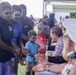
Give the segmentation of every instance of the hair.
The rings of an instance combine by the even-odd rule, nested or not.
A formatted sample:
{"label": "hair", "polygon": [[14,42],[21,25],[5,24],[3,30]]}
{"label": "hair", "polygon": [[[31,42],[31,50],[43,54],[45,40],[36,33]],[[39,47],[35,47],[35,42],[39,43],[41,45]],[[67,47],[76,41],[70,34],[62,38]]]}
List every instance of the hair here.
{"label": "hair", "polygon": [[70,16],[65,16],[65,19],[68,19],[69,17]]}
{"label": "hair", "polygon": [[63,34],[61,28],[60,28],[56,26],[54,27],[52,27],[50,31],[52,32],[50,33],[54,33],[59,37],[63,36]]}
{"label": "hair", "polygon": [[42,20],[42,19],[43,18],[39,19],[39,22],[43,21]]}
{"label": "hair", "polygon": [[[62,53],[63,58],[67,61],[72,60],[66,55],[70,52],[69,49],[67,49],[67,40],[70,39],[67,35],[65,35],[63,39],[64,45]],[[70,41],[71,41],[72,40],[70,40]]]}
{"label": "hair", "polygon": [[13,12],[18,11],[22,12],[21,11],[21,10],[20,6],[16,5],[12,5],[12,8]]}
{"label": "hair", "polygon": [[56,14],[54,13],[50,13],[49,16],[50,18],[54,16]]}
{"label": "hair", "polygon": [[2,12],[6,9],[11,9],[11,5],[7,2],[1,2],[0,5],[0,12]]}
{"label": "hair", "polygon": [[18,5],[22,8],[20,9],[26,10],[26,6],[23,4]]}
{"label": "hair", "polygon": [[48,18],[47,14],[46,16],[45,14],[43,17],[43,21],[45,18]]}
{"label": "hair", "polygon": [[36,36],[37,35],[35,31],[34,30],[30,30],[28,33],[28,37],[31,38],[29,37]]}

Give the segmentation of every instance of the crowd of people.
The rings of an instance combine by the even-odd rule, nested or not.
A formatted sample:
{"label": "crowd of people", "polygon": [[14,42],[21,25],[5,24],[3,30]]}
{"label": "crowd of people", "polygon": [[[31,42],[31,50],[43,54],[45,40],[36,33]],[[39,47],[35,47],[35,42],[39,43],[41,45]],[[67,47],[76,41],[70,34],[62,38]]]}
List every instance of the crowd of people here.
{"label": "crowd of people", "polygon": [[[64,21],[60,22],[59,24],[55,24],[56,20],[55,18],[55,14],[53,13],[49,14],[49,18],[47,15],[44,15],[42,19],[40,19],[38,25],[37,23],[38,30],[38,34],[35,32],[33,28],[34,28],[35,20],[31,14],[29,19],[28,15],[27,17],[27,9],[25,5],[24,4],[16,5],[11,5],[7,2],[1,2],[0,5],[0,75],[18,75],[18,63],[22,64],[20,65],[25,65],[26,69],[25,70],[25,75],[35,75],[35,72],[38,72],[37,75],[75,75],[76,73],[76,39],[76,28],[75,30],[76,19],[70,18],[67,16],[66,16]],[[53,54],[49,56],[47,54],[46,56],[47,50],[52,51],[53,51]],[[57,44],[53,46],[51,44],[55,42]],[[25,64],[24,62],[26,62],[26,66]]]}

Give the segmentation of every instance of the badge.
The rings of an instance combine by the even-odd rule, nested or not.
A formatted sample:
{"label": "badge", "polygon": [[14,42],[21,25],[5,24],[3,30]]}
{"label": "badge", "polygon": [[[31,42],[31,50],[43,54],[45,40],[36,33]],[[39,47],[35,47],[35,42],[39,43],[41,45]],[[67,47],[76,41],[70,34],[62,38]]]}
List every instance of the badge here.
{"label": "badge", "polygon": [[9,26],[9,31],[12,31],[12,26]]}
{"label": "badge", "polygon": [[24,28],[27,28],[29,26],[24,26]]}

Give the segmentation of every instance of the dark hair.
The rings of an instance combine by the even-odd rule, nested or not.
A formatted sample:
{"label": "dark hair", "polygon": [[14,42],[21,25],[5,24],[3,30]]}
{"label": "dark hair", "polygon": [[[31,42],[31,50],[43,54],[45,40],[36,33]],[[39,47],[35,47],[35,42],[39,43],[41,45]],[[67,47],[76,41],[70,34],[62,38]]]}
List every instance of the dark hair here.
{"label": "dark hair", "polygon": [[16,5],[12,5],[12,8],[13,12],[18,11],[22,12],[21,11],[21,10],[20,6]]}
{"label": "dark hair", "polygon": [[22,8],[20,9],[26,10],[26,6],[23,4],[18,5]]}
{"label": "dark hair", "polygon": [[3,11],[8,8],[9,9],[11,9],[11,5],[7,2],[1,2],[0,5],[0,12]]}
{"label": "dark hair", "polygon": [[29,37],[36,36],[37,35],[35,31],[34,30],[30,30],[28,33],[28,37],[31,38]]}
{"label": "dark hair", "polygon": [[45,18],[48,18],[47,14],[46,16],[45,14],[43,17],[43,21]]}
{"label": "dark hair", "polygon": [[56,14],[54,13],[50,13],[49,16],[50,18],[54,16]]}
{"label": "dark hair", "polygon": [[42,21],[42,17],[39,21],[40,23]]}
{"label": "dark hair", "polygon": [[51,33],[55,33],[58,37],[64,36],[63,35],[61,28],[60,28],[56,26],[51,28]]}
{"label": "dark hair", "polygon": [[68,19],[69,17],[70,16],[65,16],[65,19]]}

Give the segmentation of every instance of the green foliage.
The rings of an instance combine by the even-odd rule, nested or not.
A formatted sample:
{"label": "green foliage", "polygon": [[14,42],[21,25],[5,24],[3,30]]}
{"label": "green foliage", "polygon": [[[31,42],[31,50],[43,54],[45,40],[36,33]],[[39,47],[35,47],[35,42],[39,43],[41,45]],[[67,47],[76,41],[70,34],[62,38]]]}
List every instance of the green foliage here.
{"label": "green foliage", "polygon": [[70,17],[72,18],[76,18],[76,13],[70,13]]}

